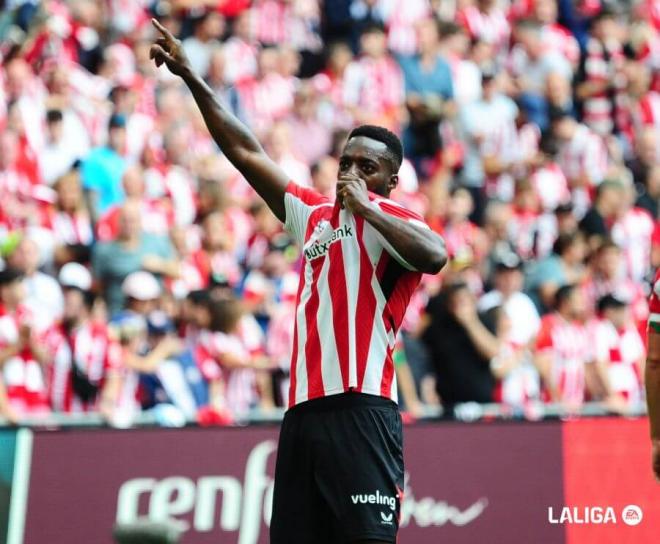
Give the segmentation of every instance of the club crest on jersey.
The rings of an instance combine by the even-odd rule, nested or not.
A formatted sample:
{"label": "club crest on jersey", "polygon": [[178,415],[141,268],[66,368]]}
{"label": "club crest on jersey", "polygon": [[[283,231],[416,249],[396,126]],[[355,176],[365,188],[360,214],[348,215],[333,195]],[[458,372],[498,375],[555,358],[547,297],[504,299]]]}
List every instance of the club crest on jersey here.
{"label": "club crest on jersey", "polygon": [[[304,252],[306,259],[311,260],[323,257],[328,251],[331,245],[336,242],[345,238],[352,237],[353,235],[353,228],[348,225],[344,225],[332,231],[332,234],[325,239],[316,239],[309,247],[305,248]],[[324,229],[319,229],[320,224],[315,231],[318,229],[322,231]]]}

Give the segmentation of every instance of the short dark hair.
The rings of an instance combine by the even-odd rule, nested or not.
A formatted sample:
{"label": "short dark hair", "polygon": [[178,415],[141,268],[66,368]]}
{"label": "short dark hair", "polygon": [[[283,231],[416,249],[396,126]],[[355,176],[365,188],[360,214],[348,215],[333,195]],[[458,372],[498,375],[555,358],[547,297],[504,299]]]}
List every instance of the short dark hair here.
{"label": "short dark hair", "polygon": [[554,301],[554,305],[556,310],[560,309],[563,304],[569,299],[577,287],[573,284],[570,284],[559,287],[555,294]]}
{"label": "short dark hair", "polygon": [[47,111],[46,116],[47,123],[52,123],[61,122],[63,119],[63,114],[61,110],[57,109],[51,109]]}
{"label": "short dark hair", "polygon": [[348,140],[352,138],[361,136],[375,140],[384,143],[387,147],[397,171],[401,166],[403,159],[403,147],[401,141],[398,136],[389,130],[383,127],[372,125],[362,125],[352,130],[349,135]]}

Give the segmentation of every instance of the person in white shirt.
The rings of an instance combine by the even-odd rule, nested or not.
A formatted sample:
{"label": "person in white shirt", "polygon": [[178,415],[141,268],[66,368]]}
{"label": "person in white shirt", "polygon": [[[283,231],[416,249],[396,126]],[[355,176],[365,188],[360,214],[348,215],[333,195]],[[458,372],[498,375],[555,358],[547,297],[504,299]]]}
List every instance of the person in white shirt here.
{"label": "person in white shirt", "polygon": [[539,315],[531,299],[521,291],[523,286],[524,279],[522,271],[522,262],[513,252],[508,255],[503,255],[495,265],[494,278],[494,289],[482,296],[478,304],[479,312],[485,312],[497,306],[502,306],[504,312],[510,321],[507,340],[519,345],[526,345],[533,341],[540,327],[540,320]]}

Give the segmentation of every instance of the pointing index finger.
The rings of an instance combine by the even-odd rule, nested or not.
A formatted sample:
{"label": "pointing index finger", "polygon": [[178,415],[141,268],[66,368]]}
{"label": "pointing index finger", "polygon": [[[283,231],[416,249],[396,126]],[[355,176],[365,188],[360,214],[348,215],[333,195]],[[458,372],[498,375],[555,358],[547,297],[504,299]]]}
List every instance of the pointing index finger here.
{"label": "pointing index finger", "polygon": [[161,23],[154,18],[151,19],[153,25],[164,37],[168,39],[168,41],[174,41],[174,37],[168,29],[164,27]]}

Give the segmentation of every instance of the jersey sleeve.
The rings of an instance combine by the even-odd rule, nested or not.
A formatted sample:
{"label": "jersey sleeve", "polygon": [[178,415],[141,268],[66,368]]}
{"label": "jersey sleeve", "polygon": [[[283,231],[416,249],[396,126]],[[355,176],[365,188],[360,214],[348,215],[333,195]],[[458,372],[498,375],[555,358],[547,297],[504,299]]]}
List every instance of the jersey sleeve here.
{"label": "jersey sleeve", "polygon": [[[421,216],[399,205],[392,201],[381,199],[377,199],[373,201],[372,205],[376,206],[385,213],[420,228],[430,230],[430,227],[426,224]],[[376,237],[385,250],[400,264],[405,268],[412,271],[417,271],[417,269],[409,263],[402,257],[382,234],[373,228]]]}
{"label": "jersey sleeve", "polygon": [[329,200],[319,193],[311,189],[299,186],[291,181],[287,186],[284,198],[285,210],[285,220],[284,227],[294,238],[301,247],[304,243],[305,235],[308,221],[313,209],[319,205],[325,204],[329,204]]}

